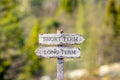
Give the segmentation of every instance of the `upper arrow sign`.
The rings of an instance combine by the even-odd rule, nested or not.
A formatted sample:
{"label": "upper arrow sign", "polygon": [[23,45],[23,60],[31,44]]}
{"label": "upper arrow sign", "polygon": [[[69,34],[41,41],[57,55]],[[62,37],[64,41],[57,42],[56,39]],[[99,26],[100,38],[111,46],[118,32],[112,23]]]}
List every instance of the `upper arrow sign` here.
{"label": "upper arrow sign", "polygon": [[85,40],[81,35],[77,34],[40,34],[39,37],[39,42],[40,44],[53,45],[58,45],[71,44],[79,44],[83,42]]}

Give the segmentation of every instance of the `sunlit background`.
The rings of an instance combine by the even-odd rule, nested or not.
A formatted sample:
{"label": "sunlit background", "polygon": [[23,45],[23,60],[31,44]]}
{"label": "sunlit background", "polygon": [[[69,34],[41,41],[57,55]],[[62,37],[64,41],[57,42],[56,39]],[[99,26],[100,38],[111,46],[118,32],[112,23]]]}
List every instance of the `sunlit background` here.
{"label": "sunlit background", "polygon": [[57,59],[38,58],[34,51],[40,46],[42,46],[38,44],[38,34],[51,33],[55,33],[58,28],[64,29],[64,33],[74,33],[81,34],[86,40],[82,44],[73,46],[74,47],[79,47],[81,51],[81,57],[78,59],[65,59],[64,66],[64,79],[67,80],[120,80],[120,0],[0,0],[0,80],[57,80],[56,73],[57,75]]}

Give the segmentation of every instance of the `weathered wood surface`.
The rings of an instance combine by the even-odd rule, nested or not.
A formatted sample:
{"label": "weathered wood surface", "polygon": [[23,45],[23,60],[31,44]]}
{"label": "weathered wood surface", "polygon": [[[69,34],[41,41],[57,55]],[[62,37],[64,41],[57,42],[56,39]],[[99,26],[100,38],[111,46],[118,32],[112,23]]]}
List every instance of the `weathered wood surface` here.
{"label": "weathered wood surface", "polygon": [[80,49],[78,48],[74,48],[60,47],[42,47],[38,48],[35,52],[37,53],[35,54],[42,58],[79,58],[80,56]]}
{"label": "weathered wood surface", "polygon": [[64,80],[64,58],[58,58],[57,65],[57,80]]}
{"label": "weathered wood surface", "polygon": [[83,42],[85,40],[81,35],[77,34],[40,34],[39,37],[39,44],[52,45],[57,45],[70,44],[79,44]]}

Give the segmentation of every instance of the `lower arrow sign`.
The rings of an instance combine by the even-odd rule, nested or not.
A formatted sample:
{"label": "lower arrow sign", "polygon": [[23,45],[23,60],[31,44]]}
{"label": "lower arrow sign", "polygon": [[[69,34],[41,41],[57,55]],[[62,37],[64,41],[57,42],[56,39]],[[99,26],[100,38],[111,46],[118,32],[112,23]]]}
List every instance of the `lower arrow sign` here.
{"label": "lower arrow sign", "polygon": [[37,55],[42,58],[79,58],[80,56],[80,49],[79,48],[75,48],[61,47],[41,47],[39,48],[35,51],[36,55]]}

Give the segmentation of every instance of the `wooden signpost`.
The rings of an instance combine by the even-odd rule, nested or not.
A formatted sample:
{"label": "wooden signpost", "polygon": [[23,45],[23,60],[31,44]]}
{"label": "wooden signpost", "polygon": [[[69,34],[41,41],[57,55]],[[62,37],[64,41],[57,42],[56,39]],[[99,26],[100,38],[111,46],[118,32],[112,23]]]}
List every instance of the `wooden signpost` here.
{"label": "wooden signpost", "polygon": [[57,64],[57,76],[58,80],[64,80],[64,66],[63,68],[64,64],[64,58],[79,58],[80,56],[80,49],[78,48],[64,47],[63,45],[79,44],[83,42],[85,40],[81,35],[77,34],[63,34],[63,31],[58,30],[57,33],[58,34],[40,34],[39,37],[39,44],[50,45],[57,45],[57,47],[41,47],[39,48],[35,51],[36,55],[40,57],[41,58],[56,58],[58,59]]}

